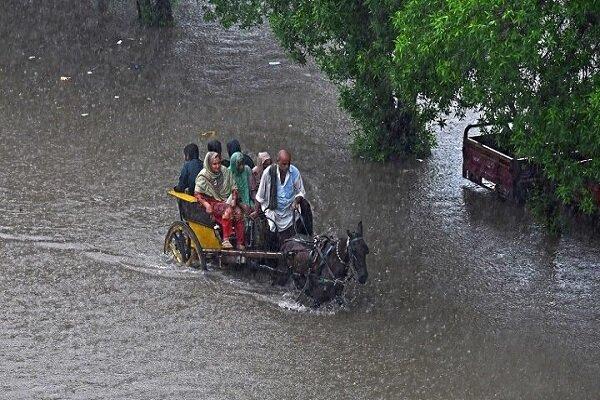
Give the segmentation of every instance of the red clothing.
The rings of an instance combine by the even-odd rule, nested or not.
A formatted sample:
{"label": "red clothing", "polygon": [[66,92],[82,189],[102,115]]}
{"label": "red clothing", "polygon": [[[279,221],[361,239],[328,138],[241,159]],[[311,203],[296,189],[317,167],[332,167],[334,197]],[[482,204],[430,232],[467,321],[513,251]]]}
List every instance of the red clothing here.
{"label": "red clothing", "polygon": [[243,214],[239,207],[235,207],[228,218],[223,218],[226,212],[231,206],[224,202],[219,201],[207,196],[202,196],[196,192],[195,197],[201,196],[201,198],[209,203],[213,209],[213,217],[221,226],[223,230],[223,240],[229,240],[234,230],[236,233],[237,245],[245,245],[245,228]]}

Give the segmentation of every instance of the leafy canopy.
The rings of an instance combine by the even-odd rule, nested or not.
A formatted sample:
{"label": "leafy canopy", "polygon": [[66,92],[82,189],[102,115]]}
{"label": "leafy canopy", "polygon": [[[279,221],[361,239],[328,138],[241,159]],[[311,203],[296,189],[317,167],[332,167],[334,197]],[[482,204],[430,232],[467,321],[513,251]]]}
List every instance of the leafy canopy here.
{"label": "leafy canopy", "polygon": [[395,67],[394,81],[397,91],[406,99],[420,98],[418,112],[421,118],[431,121],[438,113],[454,111],[460,114],[470,108],[479,109],[483,120],[497,122],[499,126],[510,123],[511,130],[498,130],[499,141],[519,155],[532,157],[550,180],[556,184],[555,193],[565,204],[576,200],[585,211],[592,211],[594,206],[589,193],[590,184],[600,181],[600,87],[598,46],[600,42],[600,0],[545,1],[541,0],[408,0],[396,14],[394,20],[398,33],[394,55]]}

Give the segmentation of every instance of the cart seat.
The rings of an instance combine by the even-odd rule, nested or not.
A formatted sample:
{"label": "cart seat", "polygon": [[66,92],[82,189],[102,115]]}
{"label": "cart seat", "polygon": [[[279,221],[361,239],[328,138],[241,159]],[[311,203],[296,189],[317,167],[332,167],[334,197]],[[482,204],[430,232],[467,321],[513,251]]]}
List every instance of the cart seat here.
{"label": "cart seat", "polygon": [[215,222],[211,218],[202,205],[198,203],[195,197],[185,193],[178,192],[171,190],[167,193],[176,198],[177,198],[181,219],[187,221],[195,222],[211,228],[214,226]]}

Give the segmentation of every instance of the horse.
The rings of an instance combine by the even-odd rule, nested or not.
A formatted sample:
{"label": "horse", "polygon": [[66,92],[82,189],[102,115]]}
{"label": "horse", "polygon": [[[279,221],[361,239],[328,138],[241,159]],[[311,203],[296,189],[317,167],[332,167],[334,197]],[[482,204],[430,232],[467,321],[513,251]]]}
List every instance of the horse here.
{"label": "horse", "polygon": [[360,284],[366,284],[368,277],[366,259],[369,249],[363,237],[363,228],[361,220],[356,231],[351,232],[347,229],[347,239],[335,239],[325,236],[316,236],[310,241],[296,237],[286,240],[280,248],[286,259],[285,265],[281,264],[278,268],[283,278],[278,283],[287,283],[291,276],[297,288],[302,290],[299,300],[304,303],[310,302],[315,308],[336,298],[340,299],[341,294],[347,282],[354,279]]}

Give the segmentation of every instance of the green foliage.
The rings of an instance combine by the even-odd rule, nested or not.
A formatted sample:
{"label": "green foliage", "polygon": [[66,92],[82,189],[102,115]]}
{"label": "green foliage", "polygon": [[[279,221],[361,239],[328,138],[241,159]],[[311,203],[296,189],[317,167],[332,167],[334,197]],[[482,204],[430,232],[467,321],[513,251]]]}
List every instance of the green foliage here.
{"label": "green foliage", "polygon": [[153,6],[149,0],[137,0],[138,14],[139,19],[141,20],[144,25],[150,26],[154,25],[154,18],[155,20]]}
{"label": "green foliage", "polygon": [[236,24],[242,27],[249,27],[267,20],[280,43],[293,59],[302,63],[310,56],[340,91],[340,104],[361,129],[354,132],[353,151],[374,160],[384,160],[394,156],[410,154],[427,154],[433,144],[433,136],[424,129],[424,120],[415,117],[415,98],[397,101],[392,79],[394,67],[392,56],[396,33],[392,17],[401,4],[401,0],[340,1],[328,0],[209,0],[210,6],[205,7],[205,18],[219,21],[226,27]]}
{"label": "green foliage", "polygon": [[591,212],[594,208],[588,189],[589,182],[600,182],[600,88],[598,47],[600,42],[600,1],[594,0],[550,1],[528,0],[408,0],[394,18],[398,33],[394,55],[396,70],[394,82],[398,92],[406,99],[420,98],[418,113],[426,120],[432,120],[438,113],[475,108],[481,112],[482,119],[504,125],[510,123],[511,128],[499,133],[501,141],[518,155],[532,157],[548,178],[556,184],[554,192],[563,203],[576,202],[584,211]]}
{"label": "green foliage", "polygon": [[567,224],[561,211],[560,203],[553,193],[548,193],[546,189],[539,187],[532,191],[532,192],[527,200],[528,207],[536,218],[542,223],[551,234],[558,235],[564,231],[567,225]]}
{"label": "green foliage", "polygon": [[173,26],[174,22],[173,12],[172,10],[176,7],[180,0],[136,0],[136,4],[138,12],[138,17],[144,25],[151,26],[157,26],[162,27]]}

